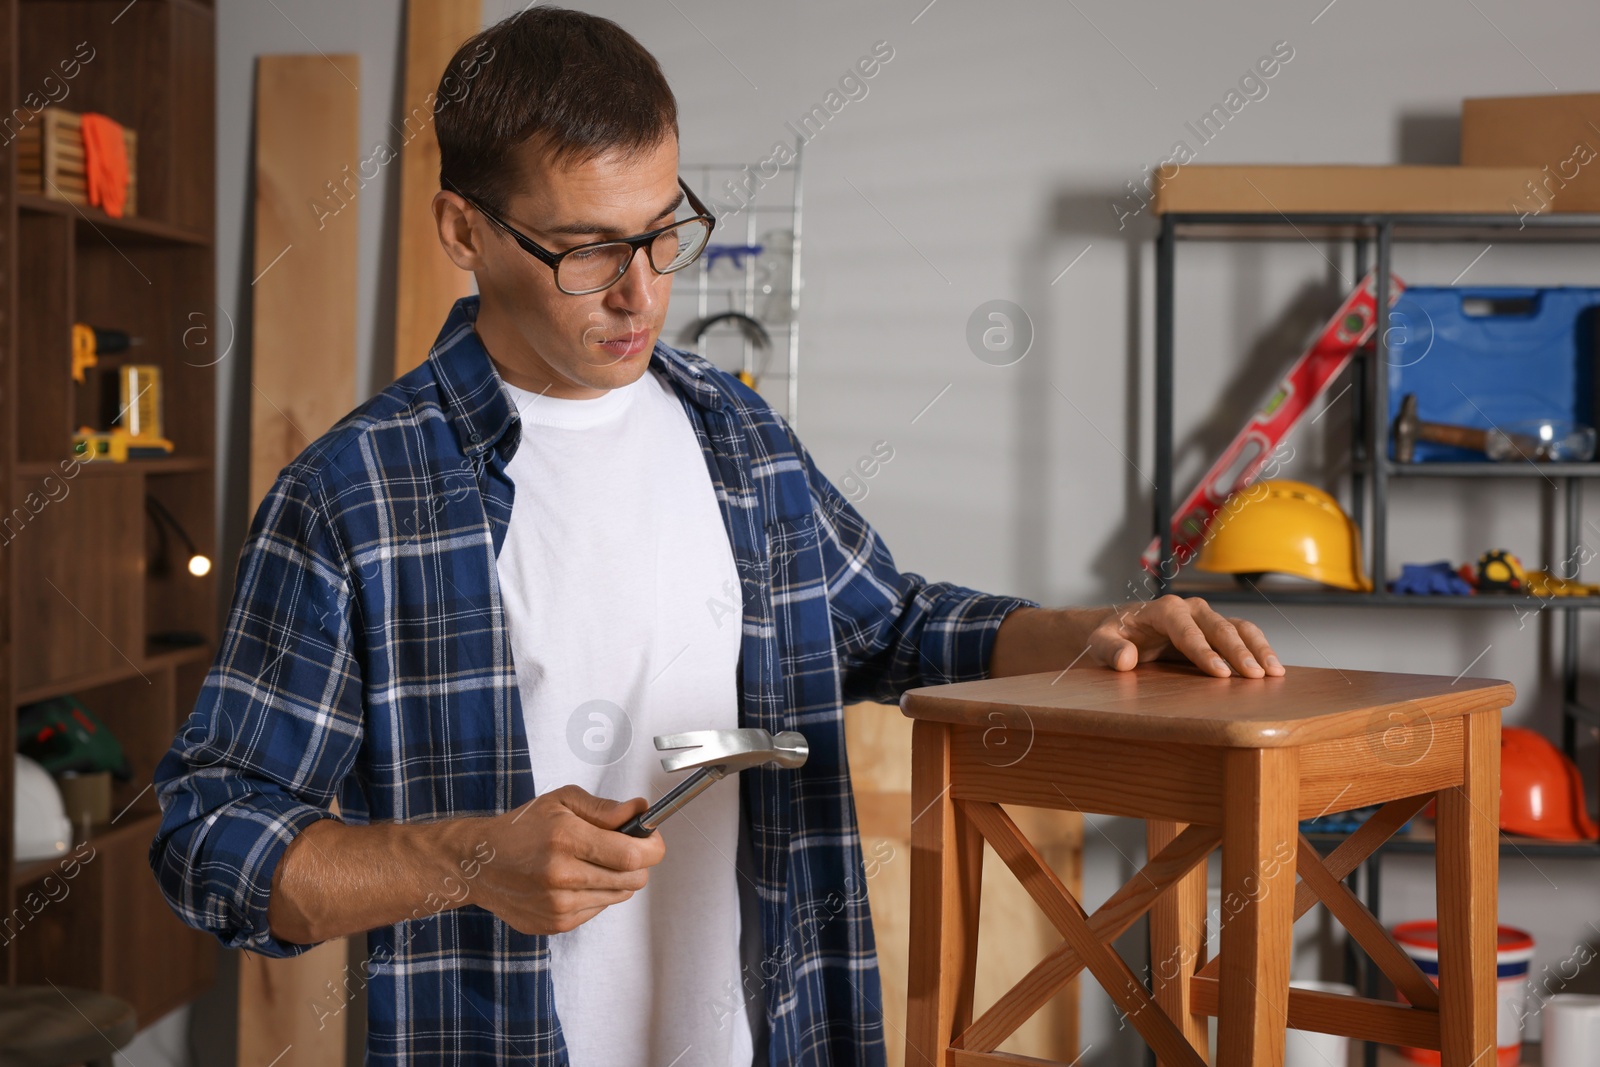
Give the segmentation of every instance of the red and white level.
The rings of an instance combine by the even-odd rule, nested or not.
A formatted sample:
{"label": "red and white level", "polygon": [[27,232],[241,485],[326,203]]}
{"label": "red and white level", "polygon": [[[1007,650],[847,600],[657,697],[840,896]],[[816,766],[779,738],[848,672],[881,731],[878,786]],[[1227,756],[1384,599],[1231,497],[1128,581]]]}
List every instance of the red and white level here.
{"label": "red and white level", "polygon": [[[1180,568],[1192,560],[1203,542],[1212,520],[1230,496],[1252,484],[1274,451],[1343,370],[1357,351],[1371,340],[1376,327],[1375,273],[1369,273],[1338,309],[1306,351],[1295,362],[1261,408],[1251,418],[1172,517],[1172,558]],[[1160,537],[1154,538],[1140,559],[1146,570],[1161,574]],[[1390,276],[1390,307],[1405,288],[1399,277]],[[1171,578],[1176,570],[1169,567],[1165,577]]]}

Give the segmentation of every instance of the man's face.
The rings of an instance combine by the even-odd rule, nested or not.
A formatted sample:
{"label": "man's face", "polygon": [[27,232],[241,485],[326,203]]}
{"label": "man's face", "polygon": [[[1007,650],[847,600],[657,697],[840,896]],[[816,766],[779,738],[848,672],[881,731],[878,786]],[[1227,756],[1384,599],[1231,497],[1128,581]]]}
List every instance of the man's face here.
{"label": "man's face", "polygon": [[[620,280],[602,292],[574,297],[557,288],[554,271],[518,247],[513,237],[473,212],[472,227],[479,254],[473,266],[482,298],[477,329],[504,377],[513,384],[555,397],[584,399],[633,382],[644,373],[667,311],[673,276],[656,274],[642,248]],[[613,152],[579,164],[551,167],[542,152],[526,145],[521,152],[522,189],[510,197],[500,218],[553,253],[596,241],[632,236],[670,224],[683,197],[677,182],[678,148],[674,138],[654,150],[628,159]]]}

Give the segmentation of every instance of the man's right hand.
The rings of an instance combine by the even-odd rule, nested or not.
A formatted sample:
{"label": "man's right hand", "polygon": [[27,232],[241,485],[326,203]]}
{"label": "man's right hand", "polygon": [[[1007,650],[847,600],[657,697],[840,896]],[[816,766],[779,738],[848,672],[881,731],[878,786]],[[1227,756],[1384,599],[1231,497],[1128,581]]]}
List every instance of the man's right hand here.
{"label": "man's right hand", "polygon": [[513,928],[525,934],[550,934],[573,930],[609,906],[625,901],[647,884],[649,868],[661,862],[666,850],[659,832],[640,839],[616,831],[619,826],[649,807],[644,797],[619,802],[597,797],[572,784],[542,794],[516,810],[484,820],[470,820],[472,832],[493,849],[492,858],[484,862],[465,901],[489,910]]}

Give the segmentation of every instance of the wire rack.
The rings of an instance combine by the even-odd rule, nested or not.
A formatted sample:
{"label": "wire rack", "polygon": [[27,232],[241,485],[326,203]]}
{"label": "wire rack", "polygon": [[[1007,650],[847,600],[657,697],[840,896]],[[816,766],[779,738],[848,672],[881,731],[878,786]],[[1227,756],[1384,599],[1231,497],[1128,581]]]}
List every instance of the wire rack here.
{"label": "wire rack", "polygon": [[[707,255],[677,277],[665,332],[670,344],[694,350],[723,370],[745,372],[755,383],[754,387],[794,425],[797,413],[799,358],[799,303],[802,286],[802,212],[801,143],[796,141],[790,161],[779,164],[772,157],[760,164],[684,163],[679,169],[718,221],[712,235],[712,245],[762,246],[762,253],[725,258]],[[766,353],[732,324],[716,325],[697,342],[685,339],[682,332],[698,320],[729,310],[748,315],[763,326],[772,344]]]}

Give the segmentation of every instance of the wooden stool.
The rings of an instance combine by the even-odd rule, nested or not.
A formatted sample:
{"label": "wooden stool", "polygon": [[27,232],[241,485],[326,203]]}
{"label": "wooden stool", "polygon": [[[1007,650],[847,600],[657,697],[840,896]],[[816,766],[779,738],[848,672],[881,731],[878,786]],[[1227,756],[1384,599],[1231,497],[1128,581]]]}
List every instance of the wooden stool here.
{"label": "wooden stool", "polygon": [[135,1010],[126,1000],[76,987],[48,986],[0,986],[0,1067],[68,1067],[86,1063],[96,1067],[111,1067],[115,1052],[133,1040],[137,1028]]}
{"label": "wooden stool", "polygon": [[[1083,669],[918,688],[902,695],[902,713],[914,719],[910,965],[906,1067],[1042,1064],[993,1051],[1083,968],[1089,970],[1166,1067],[1204,1065],[1208,1016],[1219,1017],[1218,1061],[1225,1067],[1276,1067],[1283,1059],[1286,1027],[1440,1050],[1444,1067],[1495,1063],[1500,709],[1514,698],[1514,687],[1502,681],[1292,667],[1281,679],[1213,678],[1185,665],[1157,663],[1129,672]],[[1439,977],[1436,988],[1341,880],[1436,795]],[[1005,803],[1146,819],[1150,859],[1138,874],[1089,917],[999,805]],[[997,851],[1065,940],[974,1021],[973,982],[984,841]],[[1289,988],[1293,921],[1320,899],[1410,1004]],[[1326,858],[1299,835],[1299,819],[1380,804],[1382,808]],[[1147,910],[1151,916],[1152,993],[1109,946]],[[1221,950],[1205,962],[1206,857],[1220,844],[1222,856]]]}

